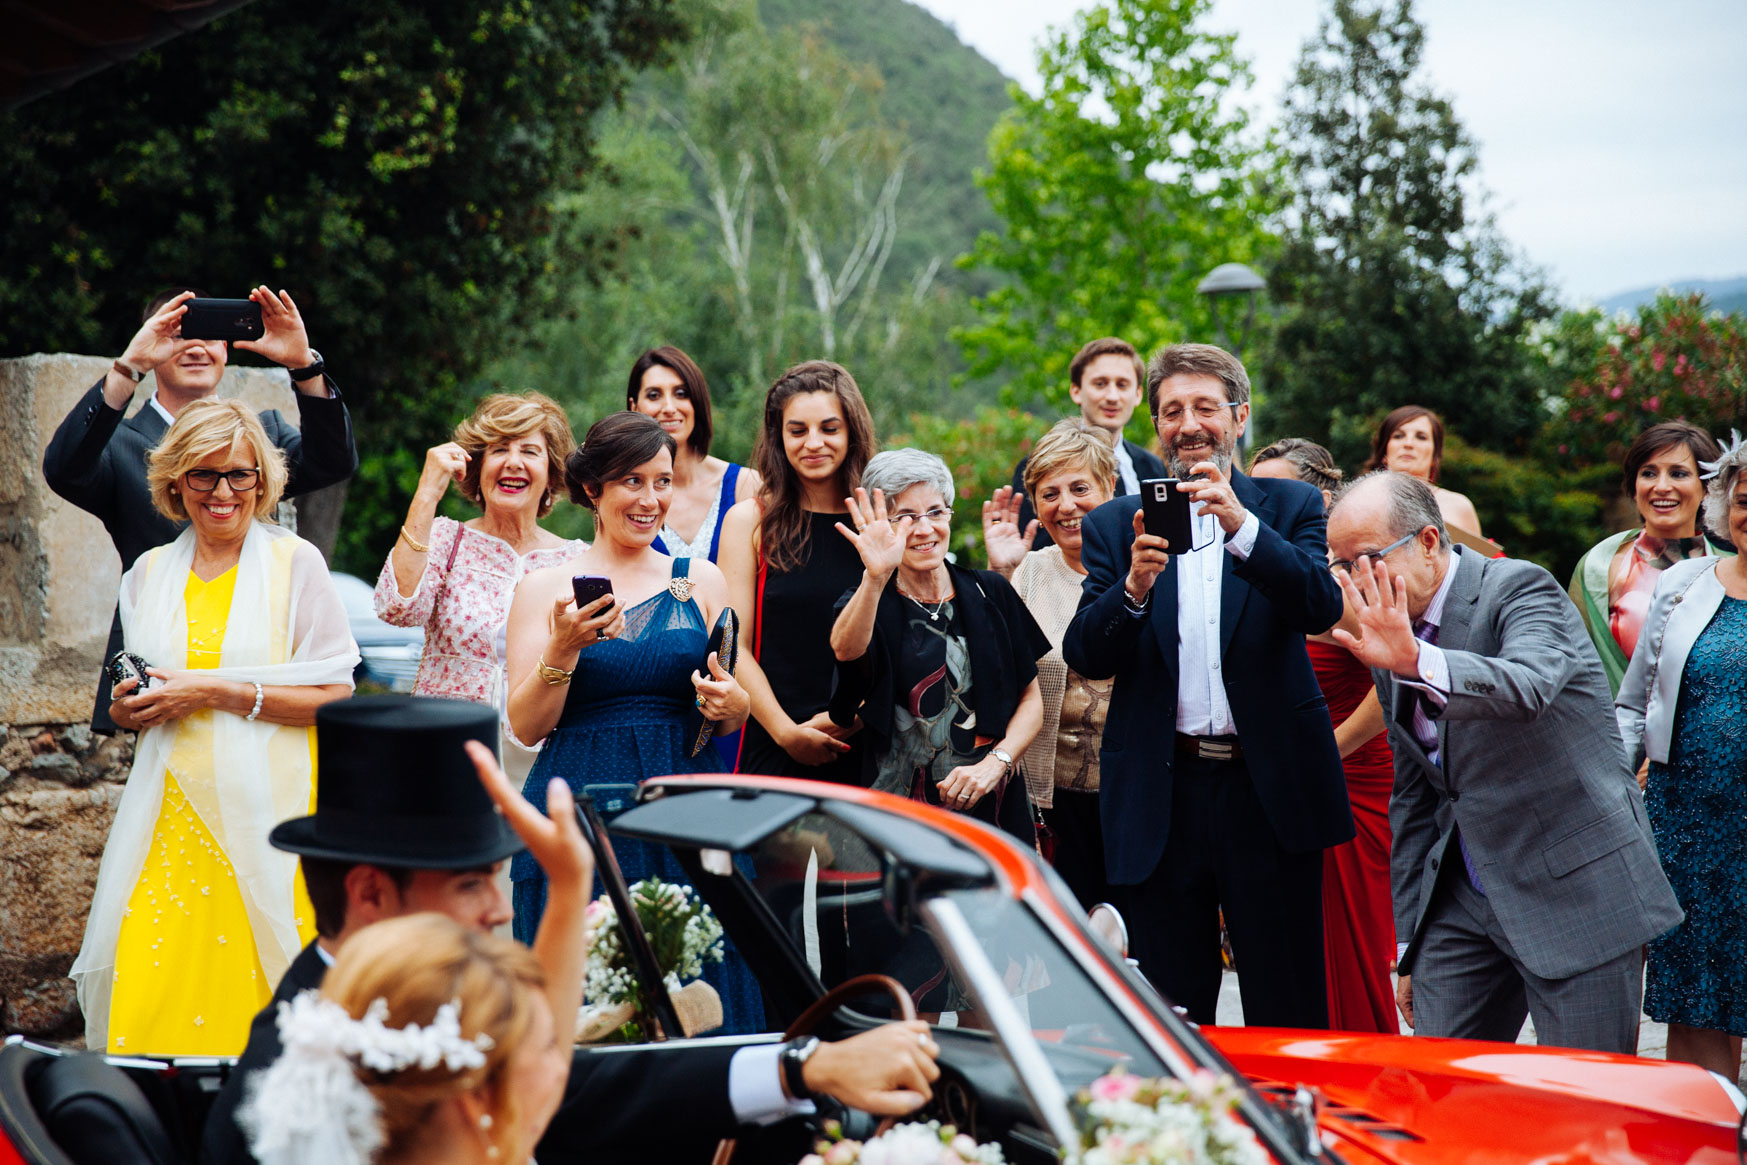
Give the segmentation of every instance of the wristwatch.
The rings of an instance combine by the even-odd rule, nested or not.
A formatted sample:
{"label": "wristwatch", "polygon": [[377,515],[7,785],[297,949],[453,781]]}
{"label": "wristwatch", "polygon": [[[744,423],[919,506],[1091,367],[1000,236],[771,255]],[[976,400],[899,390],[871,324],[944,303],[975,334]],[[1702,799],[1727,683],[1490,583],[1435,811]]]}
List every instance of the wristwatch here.
{"label": "wristwatch", "polygon": [[319,352],[311,347],[310,352],[313,359],[312,363],[302,368],[296,369],[288,369],[290,379],[295,382],[302,382],[323,375],[325,371],[325,361]]}
{"label": "wristwatch", "polygon": [[143,379],[144,373],[133,368],[118,358],[114,360],[112,367],[115,371],[124,375],[137,384]]}
{"label": "wristwatch", "polygon": [[991,749],[990,755],[1003,763],[1004,767],[1004,771],[1003,776],[1010,774],[1013,768],[1014,761],[1012,755],[1005,750],[1000,748]]}
{"label": "wristwatch", "polygon": [[780,1057],[783,1086],[790,1100],[806,1100],[812,1095],[804,1083],[804,1066],[817,1051],[821,1042],[817,1036],[805,1036],[789,1041],[784,1047]]}

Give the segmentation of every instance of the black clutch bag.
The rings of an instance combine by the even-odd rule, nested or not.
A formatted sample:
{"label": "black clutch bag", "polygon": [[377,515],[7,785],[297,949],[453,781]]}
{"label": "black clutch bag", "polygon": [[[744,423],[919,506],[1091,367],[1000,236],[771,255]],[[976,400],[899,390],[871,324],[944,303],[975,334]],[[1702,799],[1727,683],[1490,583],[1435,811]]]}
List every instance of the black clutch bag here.
{"label": "black clutch bag", "polygon": [[[700,662],[697,670],[705,676],[711,675],[708,663],[709,653],[715,653],[724,670],[732,674],[736,671],[739,626],[736,612],[730,607],[724,607],[720,613],[710,636],[704,657]],[[701,707],[694,704],[687,718],[686,738],[689,742],[689,756],[696,757],[710,741],[715,733],[717,724],[705,717]]]}

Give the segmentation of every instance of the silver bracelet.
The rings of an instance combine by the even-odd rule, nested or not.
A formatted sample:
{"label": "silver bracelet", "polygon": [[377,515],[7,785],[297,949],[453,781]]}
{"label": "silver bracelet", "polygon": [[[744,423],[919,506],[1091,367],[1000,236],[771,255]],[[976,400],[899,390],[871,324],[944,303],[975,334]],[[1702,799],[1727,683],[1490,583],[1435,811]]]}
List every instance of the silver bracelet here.
{"label": "silver bracelet", "polygon": [[260,682],[252,681],[255,691],[255,697],[253,707],[245,719],[249,722],[255,722],[262,708],[264,694],[264,690]]}

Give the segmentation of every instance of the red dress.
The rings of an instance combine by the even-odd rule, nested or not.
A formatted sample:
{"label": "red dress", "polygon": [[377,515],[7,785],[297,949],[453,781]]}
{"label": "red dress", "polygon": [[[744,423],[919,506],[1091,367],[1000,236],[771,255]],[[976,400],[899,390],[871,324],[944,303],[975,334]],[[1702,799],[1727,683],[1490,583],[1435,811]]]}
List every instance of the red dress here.
{"label": "red dress", "polygon": [[[1397,1034],[1399,1030],[1389,971],[1396,943],[1390,892],[1391,830],[1388,813],[1393,781],[1393,762],[1386,735],[1381,733],[1344,759],[1344,770],[1356,831],[1354,840],[1324,851],[1323,893],[1325,950],[1330,1026],[1336,1030]],[[1373,688],[1370,670],[1340,646],[1311,641],[1306,645],[1335,726],[1345,721]]]}

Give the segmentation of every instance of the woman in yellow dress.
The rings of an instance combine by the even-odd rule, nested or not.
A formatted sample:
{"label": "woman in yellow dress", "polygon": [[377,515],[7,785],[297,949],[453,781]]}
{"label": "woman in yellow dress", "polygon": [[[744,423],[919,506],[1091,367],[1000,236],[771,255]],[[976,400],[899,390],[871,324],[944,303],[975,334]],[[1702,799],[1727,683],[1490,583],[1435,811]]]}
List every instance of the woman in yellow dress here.
{"label": "woman in yellow dress", "polygon": [[294,857],[269,848],[266,834],[277,821],[310,811],[314,794],[314,713],[320,704],[349,694],[358,650],[319,550],[270,522],[287,478],[282,454],[268,440],[257,418],[237,402],[215,399],[187,405],[151,456],[147,475],[155,506],[189,526],[174,542],[143,555],[121,581],[121,608],[126,648],[148,664],[145,690],[131,679],[117,685],[111,714],[122,728],[138,731],[134,764],[107,842],[80,955],[73,968],[91,1047],[121,1054],[236,1055],[243,1049],[250,1021],[314,928]]}

